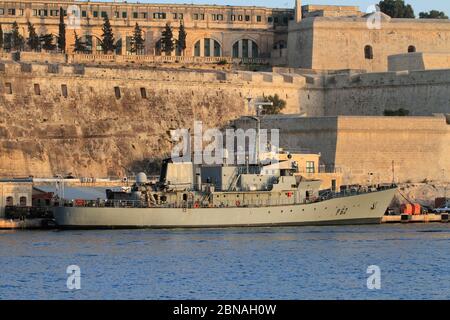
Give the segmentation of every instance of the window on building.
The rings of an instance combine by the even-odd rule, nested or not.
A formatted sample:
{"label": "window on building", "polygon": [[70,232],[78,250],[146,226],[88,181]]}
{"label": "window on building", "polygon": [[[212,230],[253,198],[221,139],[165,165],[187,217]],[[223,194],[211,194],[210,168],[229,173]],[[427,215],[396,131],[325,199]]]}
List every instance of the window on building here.
{"label": "window on building", "polygon": [[154,13],[153,14],[153,18],[156,19],[166,19],[166,13],[160,12],[156,12]]}
{"label": "window on building", "polygon": [[213,21],[216,21],[217,19],[217,15],[216,14],[212,14],[211,17]]}
{"label": "window on building", "polygon": [[123,11],[125,12],[122,12],[122,18],[125,19],[127,18],[127,12]]}
{"label": "window on building", "polygon": [[306,161],[306,173],[315,173],[315,162],[313,161]]}
{"label": "window on building", "polygon": [[114,12],[114,17],[117,18],[121,17],[120,16],[120,13],[117,11]]}
{"label": "window on building", "polygon": [[61,95],[65,98],[69,97],[68,96],[68,92],[67,85],[63,84],[61,86]]}
{"label": "window on building", "polygon": [[84,10],[82,12],[82,17],[85,18],[87,17],[87,12],[88,11]]}
{"label": "window on building", "polygon": [[277,24],[279,23],[279,17],[274,17],[274,23]]}
{"label": "window on building", "polygon": [[257,22],[261,22],[262,20],[262,18],[259,14],[256,18]]}
{"label": "window on building", "polygon": [[138,19],[138,12],[133,12],[133,19]]}
{"label": "window on building", "polygon": [[218,14],[217,16],[217,20],[222,21],[224,20],[223,14]]}
{"label": "window on building", "polygon": [[5,12],[3,8],[0,8],[0,15],[4,15],[4,11]]}
{"label": "window on building", "polygon": [[41,95],[40,86],[39,84],[34,84],[34,91],[35,95]]}
{"label": "window on building", "polygon": [[108,12],[102,11],[101,13],[101,17],[104,18],[106,18],[108,16],[107,13]]}
{"label": "window on building", "polygon": [[23,16],[24,14],[24,9],[19,9],[19,16]]}
{"label": "window on building", "polygon": [[372,46],[368,45],[364,48],[365,59],[370,60],[374,59],[373,50]]}
{"label": "window on building", "polygon": [[257,44],[253,40],[247,39],[243,39],[234,43],[232,49],[232,54],[233,58],[258,58],[259,54],[259,49]]}
{"label": "window on building", "polygon": [[16,9],[12,8],[11,8],[9,9],[8,10],[8,15],[15,16],[16,14]]}
{"label": "window on building", "polygon": [[7,198],[6,196],[6,206],[13,206],[14,204],[14,198],[12,196],[8,196]]}
{"label": "window on building", "polygon": [[238,15],[238,21],[243,21],[243,16],[242,15]]}
{"label": "window on building", "polygon": [[19,203],[21,207],[26,207],[27,205],[27,197],[23,196],[21,196],[19,200]]}
{"label": "window on building", "polygon": [[116,99],[120,99],[121,97],[121,92],[120,87],[114,87],[114,90]]}
{"label": "window on building", "polygon": [[141,19],[147,19],[147,13],[143,12],[142,14],[141,12]]}
{"label": "window on building", "polygon": [[208,57],[214,56],[215,57],[220,57],[221,55],[221,46],[219,42],[213,39],[209,38],[205,38],[202,40],[200,40],[195,43],[194,48],[194,56],[198,56],[196,57],[202,56],[201,49],[202,44],[201,43],[203,40],[203,56]]}
{"label": "window on building", "polygon": [[273,23],[273,17],[268,17],[268,23]]}
{"label": "window on building", "polygon": [[96,18],[98,17],[98,11],[93,11],[93,17]]}
{"label": "window on building", "polygon": [[232,21],[235,21],[236,19],[236,15],[232,14],[230,17],[231,22]]}
{"label": "window on building", "polygon": [[408,53],[415,53],[416,51],[416,47],[412,45],[408,47]]}
{"label": "window on building", "polygon": [[6,94],[12,94],[12,84],[10,83],[5,83]]}
{"label": "window on building", "polygon": [[248,22],[250,21],[250,16],[248,15],[245,16],[245,21]]}

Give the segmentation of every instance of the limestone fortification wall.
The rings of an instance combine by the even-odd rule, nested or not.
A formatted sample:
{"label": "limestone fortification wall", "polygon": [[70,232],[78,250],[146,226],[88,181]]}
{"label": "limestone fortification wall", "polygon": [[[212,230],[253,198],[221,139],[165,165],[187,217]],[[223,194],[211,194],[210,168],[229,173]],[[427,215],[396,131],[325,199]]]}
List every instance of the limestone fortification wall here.
{"label": "limestone fortification wall", "polygon": [[450,70],[431,70],[423,71],[356,74],[345,74],[333,76],[326,76],[324,82],[325,90],[324,115],[330,116],[339,115],[383,115],[384,110],[395,110],[402,108],[409,110],[411,115],[431,115],[435,113],[450,113]]}
{"label": "limestone fortification wall", "polygon": [[0,168],[0,176],[48,176],[71,173],[78,176],[93,176],[98,177],[119,176],[147,168],[149,159],[158,159],[171,151],[170,134],[171,129],[192,127],[194,119],[203,121],[206,127],[225,125],[230,120],[248,113],[245,97],[278,94],[289,103],[286,112],[297,112],[299,97],[298,88],[304,79],[299,76],[256,73],[174,69],[93,67],[86,67],[75,65],[61,65],[0,63]]}
{"label": "limestone fortification wall", "polygon": [[[287,116],[268,116],[262,122],[262,126],[268,128],[278,128],[280,132],[280,145],[288,150],[308,150],[315,153],[321,153],[321,161],[328,168],[334,168],[343,174],[343,183],[367,183],[370,178],[372,182],[391,182],[393,178],[392,165],[394,160],[394,175],[395,181],[400,183],[429,181],[442,182],[450,182],[450,121],[443,116],[427,117],[372,117],[350,116],[308,118],[285,115]],[[239,120],[237,126],[246,128],[253,125],[245,120]]]}

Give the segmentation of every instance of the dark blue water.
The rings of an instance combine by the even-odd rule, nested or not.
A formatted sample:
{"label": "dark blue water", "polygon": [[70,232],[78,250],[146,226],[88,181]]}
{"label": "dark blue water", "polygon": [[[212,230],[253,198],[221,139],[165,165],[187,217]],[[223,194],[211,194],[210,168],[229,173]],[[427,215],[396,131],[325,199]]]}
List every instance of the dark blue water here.
{"label": "dark blue water", "polygon": [[[0,299],[248,299],[450,299],[450,225],[442,224],[423,225],[398,225],[245,229],[179,230],[49,231],[0,231]],[[81,290],[72,291],[66,288],[66,267],[75,264],[81,268]],[[369,290],[366,286],[368,265],[378,265],[381,270],[381,290]]]}

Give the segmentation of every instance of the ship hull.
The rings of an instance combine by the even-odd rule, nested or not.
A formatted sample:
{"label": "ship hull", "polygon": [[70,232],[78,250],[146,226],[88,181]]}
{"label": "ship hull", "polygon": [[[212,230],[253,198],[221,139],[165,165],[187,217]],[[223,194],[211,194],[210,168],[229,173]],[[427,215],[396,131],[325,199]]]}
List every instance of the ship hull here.
{"label": "ship hull", "polygon": [[58,207],[54,209],[54,214],[57,225],[61,228],[89,229],[112,228],[196,228],[251,227],[284,226],[329,225],[374,224],[380,223],[381,219],[394,196],[396,189],[385,190],[352,196],[342,197],[309,204],[286,205],[263,207],[211,208],[121,208],[99,207]]}

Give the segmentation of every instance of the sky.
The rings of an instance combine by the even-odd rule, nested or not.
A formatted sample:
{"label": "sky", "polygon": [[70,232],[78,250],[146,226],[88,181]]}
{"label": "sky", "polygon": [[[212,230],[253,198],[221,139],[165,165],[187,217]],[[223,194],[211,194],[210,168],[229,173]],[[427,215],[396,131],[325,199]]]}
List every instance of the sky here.
{"label": "sky", "polygon": [[[288,7],[293,8],[295,1],[293,0],[138,0],[128,0],[129,3],[133,3],[137,2],[144,3],[160,3],[207,4],[230,5],[249,5],[273,7]],[[417,17],[419,12],[434,10],[444,11],[448,16],[450,13],[450,1],[446,0],[406,0],[405,2],[412,5]],[[352,5],[359,6],[364,13],[368,7],[379,2],[379,0],[302,0],[303,4],[345,5]],[[114,0],[99,0],[102,1],[106,1],[110,2]]]}

